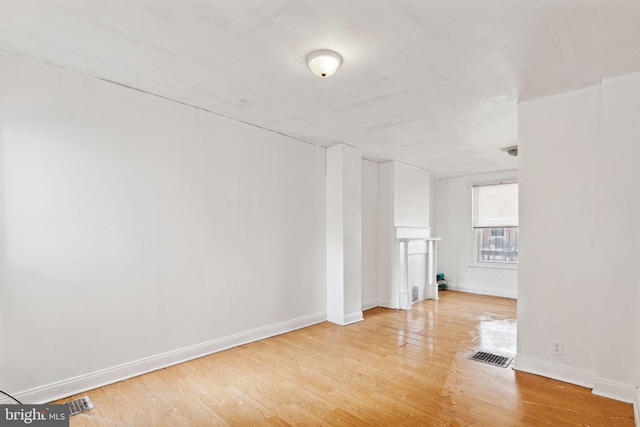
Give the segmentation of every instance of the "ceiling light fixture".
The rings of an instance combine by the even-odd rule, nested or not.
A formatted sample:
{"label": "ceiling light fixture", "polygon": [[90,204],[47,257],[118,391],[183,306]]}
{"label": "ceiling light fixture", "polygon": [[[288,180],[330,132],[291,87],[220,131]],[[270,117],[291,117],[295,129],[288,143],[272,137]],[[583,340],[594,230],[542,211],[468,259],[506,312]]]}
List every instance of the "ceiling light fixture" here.
{"label": "ceiling light fixture", "polygon": [[516,145],[513,146],[501,148],[502,151],[507,153],[510,156],[514,156],[514,157],[518,156],[518,146]]}
{"label": "ceiling light fixture", "polygon": [[341,56],[335,52],[328,50],[319,50],[310,53],[307,57],[307,63],[314,74],[319,77],[324,78],[332,76],[341,64],[342,60]]}

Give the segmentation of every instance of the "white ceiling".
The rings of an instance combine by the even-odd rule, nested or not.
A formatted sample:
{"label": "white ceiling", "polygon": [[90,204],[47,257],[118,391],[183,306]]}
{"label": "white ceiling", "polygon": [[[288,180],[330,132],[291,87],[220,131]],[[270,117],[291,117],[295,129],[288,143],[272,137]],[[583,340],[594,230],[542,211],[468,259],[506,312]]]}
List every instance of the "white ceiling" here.
{"label": "white ceiling", "polygon": [[[517,168],[517,159],[507,156],[499,148],[517,144],[517,102],[580,88],[605,78],[640,70],[640,0],[173,0],[0,0],[0,47],[204,109],[318,145],[328,146],[341,142],[360,148],[364,157],[378,161],[394,159],[430,170],[436,178]],[[304,60],[308,52],[323,48],[335,50],[345,58],[342,66],[331,79],[321,79],[312,75]]]}

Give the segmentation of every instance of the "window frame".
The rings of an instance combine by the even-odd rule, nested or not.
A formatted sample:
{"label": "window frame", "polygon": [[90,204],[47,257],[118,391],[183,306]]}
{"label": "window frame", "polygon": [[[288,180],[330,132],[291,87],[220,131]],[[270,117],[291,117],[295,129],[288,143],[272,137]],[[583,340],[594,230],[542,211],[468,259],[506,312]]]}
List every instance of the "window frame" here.
{"label": "window frame", "polygon": [[[483,229],[507,228],[514,227],[513,225],[508,225],[492,227],[476,228],[474,226],[476,203],[475,198],[476,196],[474,188],[479,186],[518,183],[517,179],[482,182],[478,182],[470,183],[469,187],[470,191],[470,195],[469,199],[471,203],[471,216],[469,236],[469,266],[472,267],[513,270],[517,270],[519,261],[515,262],[501,261],[482,261],[480,258],[481,234]],[[520,226],[516,226],[517,233]]]}

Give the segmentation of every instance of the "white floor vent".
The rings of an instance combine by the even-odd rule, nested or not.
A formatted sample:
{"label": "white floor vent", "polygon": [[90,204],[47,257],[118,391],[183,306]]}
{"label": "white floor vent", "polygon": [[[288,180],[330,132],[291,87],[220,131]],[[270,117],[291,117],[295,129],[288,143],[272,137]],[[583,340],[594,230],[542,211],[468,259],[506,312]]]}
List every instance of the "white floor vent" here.
{"label": "white floor vent", "polygon": [[502,356],[482,351],[478,351],[471,356],[470,359],[490,364],[496,366],[498,366],[506,368],[511,362],[512,358]]}
{"label": "white floor vent", "polygon": [[93,409],[94,405],[88,395],[74,400],[67,403],[71,416]]}

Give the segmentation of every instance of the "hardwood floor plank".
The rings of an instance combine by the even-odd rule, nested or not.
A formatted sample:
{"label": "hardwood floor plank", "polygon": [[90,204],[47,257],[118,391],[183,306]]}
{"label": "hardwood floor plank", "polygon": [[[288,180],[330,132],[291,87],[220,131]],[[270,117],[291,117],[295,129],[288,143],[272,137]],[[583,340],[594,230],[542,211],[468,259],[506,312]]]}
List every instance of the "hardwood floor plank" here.
{"label": "hardwood floor plank", "polygon": [[375,308],[365,312],[365,321],[341,327],[327,322],[218,353],[88,392],[95,405],[95,409],[71,418],[71,426],[237,426],[254,425],[277,426],[331,425],[366,426],[585,426],[634,426],[632,405],[592,395],[589,389],[533,375],[470,360],[469,356],[478,349],[487,349],[510,356],[515,355],[516,305],[514,300],[447,291],[440,293],[440,300],[417,302],[410,311]]}

